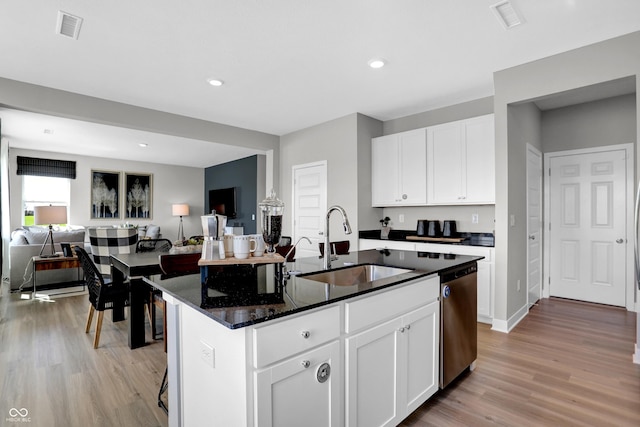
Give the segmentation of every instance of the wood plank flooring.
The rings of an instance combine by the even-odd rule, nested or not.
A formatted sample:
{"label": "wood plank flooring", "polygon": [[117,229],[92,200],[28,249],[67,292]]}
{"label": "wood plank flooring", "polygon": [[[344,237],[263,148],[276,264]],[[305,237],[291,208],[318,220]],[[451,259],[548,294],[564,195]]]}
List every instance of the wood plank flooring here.
{"label": "wood plank flooring", "polygon": [[[465,374],[445,390],[438,393],[401,424],[405,427],[444,426],[640,426],[640,366],[631,362],[635,340],[635,314],[622,309],[557,299],[543,300],[509,335],[491,331],[488,325],[478,324],[478,360],[475,372]],[[18,299],[20,294],[8,294],[5,285],[0,302],[0,425],[26,425],[7,421],[11,408],[27,408],[31,426],[167,426],[167,417],[156,404],[156,395],[167,363],[161,340],[132,351],[128,349],[126,322],[111,323],[110,313],[106,313],[99,349],[92,349],[93,333],[83,334],[88,302],[86,295],[62,298],[50,303]],[[151,341],[149,329],[146,340]]]}
{"label": "wood plank flooring", "polygon": [[[106,311],[99,348],[94,350],[92,345],[95,328],[95,315],[90,334],[83,333],[88,307],[87,295],[59,298],[52,302],[20,300],[20,294],[9,294],[4,284],[0,305],[0,425],[61,426],[168,426],[167,416],[157,405],[157,395],[166,365],[166,357],[161,340],[132,351],[127,344],[127,322],[111,322],[111,311]],[[29,423],[9,420],[11,408],[28,410]],[[150,328],[147,328],[147,342],[151,342]]]}
{"label": "wood plank flooring", "polygon": [[439,392],[403,422],[402,426],[607,426],[640,426],[640,366],[632,362],[635,340],[636,314],[628,312],[624,309],[553,298],[541,301],[511,333],[507,334],[491,331],[489,325],[478,324],[478,356],[476,370],[465,374],[448,388]]}

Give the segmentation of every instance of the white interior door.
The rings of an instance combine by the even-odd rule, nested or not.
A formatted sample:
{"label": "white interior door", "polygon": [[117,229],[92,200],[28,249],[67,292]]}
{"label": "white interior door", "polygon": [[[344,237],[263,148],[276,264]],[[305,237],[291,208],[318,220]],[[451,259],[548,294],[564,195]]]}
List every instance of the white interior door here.
{"label": "white interior door", "polygon": [[527,146],[527,233],[528,237],[527,252],[527,272],[528,306],[530,307],[536,303],[541,297],[542,271],[542,161],[542,156],[540,152],[532,146]]}
{"label": "white interior door", "polygon": [[325,161],[316,163],[293,166],[293,244],[301,237],[307,237],[312,241],[311,245],[302,240],[296,249],[296,258],[319,256],[319,250],[320,232],[324,229],[323,219],[327,209],[327,166]]}
{"label": "white interior door", "polygon": [[550,223],[549,227],[550,245],[550,295],[612,305],[625,306],[626,244],[626,228],[625,219],[627,215],[625,149],[591,153],[550,157],[549,209]]}

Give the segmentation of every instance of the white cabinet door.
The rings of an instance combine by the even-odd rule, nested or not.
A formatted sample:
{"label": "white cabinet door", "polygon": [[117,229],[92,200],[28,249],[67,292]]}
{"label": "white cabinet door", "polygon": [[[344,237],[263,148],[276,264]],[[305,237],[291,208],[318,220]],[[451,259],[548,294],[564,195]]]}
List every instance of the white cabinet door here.
{"label": "white cabinet door", "polygon": [[489,262],[480,261],[476,263],[478,268],[477,273],[477,311],[478,321],[485,323],[491,323],[492,316],[491,305],[491,280],[492,276],[491,271],[491,267],[493,263]]}
{"label": "white cabinet door", "polygon": [[433,126],[427,129],[427,147],[428,193],[427,198],[428,204],[495,204],[495,155],[494,116],[491,114],[470,119]]}
{"label": "white cabinet door", "polygon": [[399,203],[403,205],[426,205],[427,199],[427,144],[426,129],[419,129],[411,131],[400,133],[400,186]]}
{"label": "white cabinet door", "polygon": [[495,203],[495,139],[494,120],[493,115],[487,115],[465,121],[466,157],[466,203],[489,204]]}
{"label": "white cabinet door", "polygon": [[372,139],[372,202],[373,206],[391,206],[397,203],[400,189],[399,174],[400,160],[399,156],[400,152],[400,138],[396,135],[389,135]]}
{"label": "white cabinet door", "polygon": [[[256,425],[272,427],[288,427],[309,426],[314,427],[342,425],[341,401],[341,370],[339,341],[335,341],[320,348],[307,352],[255,373],[255,393]],[[323,375],[327,380],[321,382]],[[326,369],[328,364],[330,371]]]}
{"label": "white cabinet door", "polygon": [[369,329],[346,340],[346,395],[347,427],[355,427],[396,426],[402,418],[398,412],[398,391],[397,387],[398,367],[398,341],[402,322],[400,317]]}
{"label": "white cabinet door", "polygon": [[428,182],[428,202],[435,204],[454,204],[459,203],[466,189],[463,185],[465,171],[463,167],[465,154],[464,149],[463,130],[459,122],[428,127],[427,145],[428,149],[427,158]]}
{"label": "white cabinet door", "polygon": [[416,409],[438,390],[439,360],[439,303],[435,301],[403,316],[373,327],[346,340],[346,382],[347,394],[346,399],[347,425],[353,427],[394,426]]}
{"label": "white cabinet door", "polygon": [[414,130],[372,139],[372,206],[396,206],[401,205],[408,206],[425,205],[427,200],[426,155],[426,128]]}
{"label": "white cabinet door", "polygon": [[439,335],[440,330],[439,309],[439,303],[437,301],[403,316],[404,331],[402,333],[404,340],[404,357],[400,359],[400,363],[406,367],[404,373],[406,378],[401,401],[404,401],[404,413],[406,417],[415,410],[438,390],[439,370]]}

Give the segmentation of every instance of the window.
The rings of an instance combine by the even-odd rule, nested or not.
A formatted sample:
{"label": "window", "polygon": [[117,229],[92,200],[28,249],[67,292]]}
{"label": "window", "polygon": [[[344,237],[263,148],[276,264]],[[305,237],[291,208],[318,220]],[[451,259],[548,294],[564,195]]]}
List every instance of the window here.
{"label": "window", "polygon": [[22,175],[23,183],[22,193],[23,207],[23,225],[34,225],[34,206],[49,205],[65,206],[69,207],[70,195],[70,180],[66,178],[55,178],[39,176]]}

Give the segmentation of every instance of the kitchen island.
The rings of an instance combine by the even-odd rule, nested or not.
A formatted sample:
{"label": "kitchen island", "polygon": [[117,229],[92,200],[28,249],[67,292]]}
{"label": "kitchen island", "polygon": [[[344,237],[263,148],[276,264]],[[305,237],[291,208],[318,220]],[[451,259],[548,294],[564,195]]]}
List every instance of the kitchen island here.
{"label": "kitchen island", "polygon": [[[341,255],[333,264],[335,269],[364,264],[412,270],[389,277],[347,286],[310,279],[310,273],[322,271],[322,258],[304,258],[288,264],[289,278],[276,277],[277,265],[205,269],[202,274],[165,280],[149,279],[162,292],[167,304],[170,425],[278,425],[396,425],[438,389],[439,274],[463,265],[475,263],[481,257],[440,255],[410,251],[370,250]],[[203,288],[200,278],[205,276],[211,278]]]}

